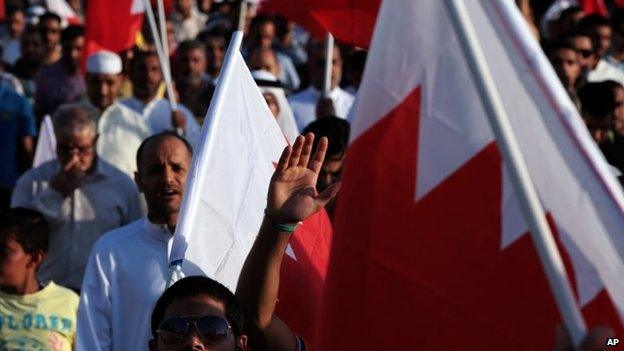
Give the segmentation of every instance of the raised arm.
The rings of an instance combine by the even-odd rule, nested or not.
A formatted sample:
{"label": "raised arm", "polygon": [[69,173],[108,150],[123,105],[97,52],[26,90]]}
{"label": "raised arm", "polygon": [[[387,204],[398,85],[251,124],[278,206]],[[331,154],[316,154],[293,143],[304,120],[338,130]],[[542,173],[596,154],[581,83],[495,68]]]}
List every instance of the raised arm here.
{"label": "raised arm", "polygon": [[246,332],[249,338],[249,345],[252,350],[297,351],[297,340],[289,328],[274,315],[278,295],[281,263],[288,243],[297,223],[304,220],[324,207],[338,192],[339,184],[332,185],[320,194],[316,190],[315,185],[327,150],[328,140],[323,137],[319,142],[316,153],[312,156],[313,134],[299,136],[292,147],[288,146],[284,149],[270,184],[265,216],[259,234],[245,262],[239,279],[236,295],[243,307],[246,320]]}

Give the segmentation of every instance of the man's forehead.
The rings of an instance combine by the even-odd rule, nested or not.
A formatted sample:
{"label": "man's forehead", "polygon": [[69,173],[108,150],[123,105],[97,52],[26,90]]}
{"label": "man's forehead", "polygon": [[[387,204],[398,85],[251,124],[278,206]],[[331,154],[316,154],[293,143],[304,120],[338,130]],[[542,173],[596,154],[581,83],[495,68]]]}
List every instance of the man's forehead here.
{"label": "man's forehead", "polygon": [[175,159],[180,158],[190,158],[190,153],[184,142],[176,137],[167,135],[159,137],[148,142],[148,143],[145,147],[143,158],[145,160],[151,159],[154,161],[160,159],[162,156],[171,157]]}

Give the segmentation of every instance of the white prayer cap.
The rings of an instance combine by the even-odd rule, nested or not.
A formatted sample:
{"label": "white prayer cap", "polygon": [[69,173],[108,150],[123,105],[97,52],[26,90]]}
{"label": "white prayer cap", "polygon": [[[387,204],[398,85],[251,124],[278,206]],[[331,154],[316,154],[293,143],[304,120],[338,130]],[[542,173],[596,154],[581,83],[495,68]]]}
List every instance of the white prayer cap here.
{"label": "white prayer cap", "polygon": [[109,51],[102,50],[91,54],[88,58],[86,67],[87,73],[102,74],[118,74],[122,72],[122,63],[121,59],[118,55],[114,53]]}

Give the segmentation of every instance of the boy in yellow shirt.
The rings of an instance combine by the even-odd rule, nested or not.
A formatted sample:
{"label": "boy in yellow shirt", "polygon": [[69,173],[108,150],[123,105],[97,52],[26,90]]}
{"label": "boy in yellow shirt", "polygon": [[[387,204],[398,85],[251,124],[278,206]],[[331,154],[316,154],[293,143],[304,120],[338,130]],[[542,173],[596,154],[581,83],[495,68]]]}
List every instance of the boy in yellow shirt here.
{"label": "boy in yellow shirt", "polygon": [[38,212],[22,208],[0,211],[0,350],[41,350],[68,351],[72,350],[76,328],[76,316],[79,298],[74,292],[50,282],[45,285],[40,284],[36,277],[36,272],[43,260],[48,247],[48,227],[42,215]]}

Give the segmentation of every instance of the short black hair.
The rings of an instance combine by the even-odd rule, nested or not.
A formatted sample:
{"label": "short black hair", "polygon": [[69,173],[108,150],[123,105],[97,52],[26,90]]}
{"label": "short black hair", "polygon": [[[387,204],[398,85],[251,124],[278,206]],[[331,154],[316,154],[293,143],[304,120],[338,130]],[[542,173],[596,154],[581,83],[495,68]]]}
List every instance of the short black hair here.
{"label": "short black hair", "polygon": [[609,19],[599,14],[589,14],[580,19],[577,25],[581,30],[593,31],[595,27],[602,26],[610,26],[610,22]]}
{"label": "short black hair", "polygon": [[346,152],[348,145],[350,130],[350,124],[346,120],[333,116],[332,117],[322,118],[311,123],[304,129],[303,134],[312,133],[315,135],[313,148],[315,151],[319,141],[323,136],[328,137],[329,143],[327,153],[329,156],[342,154]]}
{"label": "short black hair", "polygon": [[176,133],[172,131],[165,131],[153,135],[145,139],[140,145],[137,151],[136,158],[137,166],[137,170],[141,171],[140,170],[140,161],[144,152],[144,150],[148,144],[161,138],[166,137],[173,137],[183,142],[191,156],[193,155],[193,149],[189,142],[183,137]]}
{"label": "short black hair", "polygon": [[[134,50],[134,55],[130,63],[130,69],[131,73],[135,68],[134,68],[139,62],[143,62],[145,60],[149,57],[154,57],[158,58],[158,55],[156,51],[152,50],[136,50],[135,52]],[[159,63],[160,65],[160,61],[159,59]]]}
{"label": "short black hair", "polygon": [[545,52],[547,56],[549,56],[555,52],[555,51],[567,49],[575,52],[579,52],[578,51],[570,42],[564,41],[557,41],[555,42],[549,42],[544,44],[543,49]]}
{"label": "short black hair", "polygon": [[581,110],[593,117],[599,119],[604,119],[608,118],[615,108],[615,100],[611,83],[605,82],[591,82],[585,84],[579,89],[578,94],[581,104]]}
{"label": "short black hair", "polygon": [[347,65],[351,70],[359,72],[363,72],[364,70],[367,57],[367,51],[363,50],[358,50],[354,52],[348,57],[347,61]]}
{"label": "short black hair", "polygon": [[8,5],[6,9],[6,16],[7,18],[14,14],[18,12],[22,12],[25,16],[23,4],[19,3],[14,3],[9,5]]}
{"label": "short black hair", "polygon": [[61,41],[62,43],[66,43],[77,38],[81,37],[85,35],[85,30],[83,26],[81,25],[70,25],[61,31]]}
{"label": "short black hair", "polygon": [[49,242],[49,227],[43,215],[37,211],[21,207],[6,209],[0,211],[0,236],[4,236],[8,235],[12,239],[18,242],[26,253],[33,254],[40,252],[47,253]]}
{"label": "short black hair", "polygon": [[176,48],[176,53],[182,53],[187,52],[193,50],[200,50],[205,54],[206,50],[206,46],[201,41],[197,40],[186,40],[179,43],[179,44]]}
{"label": "short black hair", "polygon": [[48,20],[54,20],[60,23],[62,22],[62,20],[60,16],[54,12],[48,11],[39,17],[39,23],[42,23]]}
{"label": "short black hair", "polygon": [[225,286],[214,280],[204,276],[189,276],[178,281],[166,290],[157,301],[151,316],[151,331],[154,338],[157,338],[157,330],[164,319],[167,308],[175,301],[182,299],[205,295],[223,303],[225,307],[225,316],[232,328],[235,337],[241,336],[244,324],[244,319],[242,310],[234,294]]}

